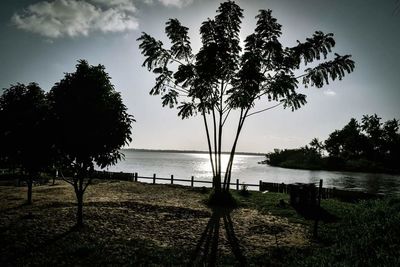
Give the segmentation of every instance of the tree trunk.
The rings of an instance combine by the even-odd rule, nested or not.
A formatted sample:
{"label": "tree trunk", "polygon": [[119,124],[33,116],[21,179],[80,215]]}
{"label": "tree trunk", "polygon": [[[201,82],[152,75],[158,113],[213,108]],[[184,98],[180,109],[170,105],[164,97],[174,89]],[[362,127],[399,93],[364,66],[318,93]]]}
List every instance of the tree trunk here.
{"label": "tree trunk", "polygon": [[27,181],[28,190],[27,195],[27,204],[30,204],[28,205],[32,204],[32,192],[33,182],[32,178],[28,178]]}
{"label": "tree trunk", "polygon": [[213,122],[213,126],[214,132],[213,130],[214,138],[214,156],[215,164],[214,164],[216,172],[214,179],[214,190],[217,192],[221,191],[221,178],[220,169],[218,165],[218,159],[217,133],[217,128],[216,121],[215,112],[216,111],[212,110]]}
{"label": "tree trunk", "polygon": [[229,191],[229,186],[231,179],[231,175],[233,164],[233,162],[236,150],[237,143],[245,120],[249,110],[249,107],[245,112],[243,115],[243,109],[241,112],[240,118],[237,131],[233,146],[232,147],[229,160],[228,163],[225,175],[224,184],[224,188],[228,193]]}
{"label": "tree trunk", "polygon": [[77,200],[77,226],[79,227],[83,226],[83,193],[79,188],[76,194]]}

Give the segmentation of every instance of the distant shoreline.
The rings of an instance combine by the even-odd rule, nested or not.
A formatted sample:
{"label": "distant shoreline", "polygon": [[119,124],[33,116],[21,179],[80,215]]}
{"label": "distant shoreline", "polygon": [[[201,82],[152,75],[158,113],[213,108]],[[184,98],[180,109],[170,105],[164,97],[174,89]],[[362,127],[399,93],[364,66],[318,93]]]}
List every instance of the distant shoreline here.
{"label": "distant shoreline", "polygon": [[[120,149],[123,150],[127,151],[144,152],[149,152],[168,153],[189,153],[202,154],[206,154],[210,153],[208,151],[192,150],[178,150],[164,149],[166,150],[160,149],[139,149],[131,148],[127,148],[125,149]],[[256,156],[265,156],[265,153],[247,152],[236,152],[235,155],[239,155]],[[230,154],[230,152],[222,152],[222,154]]]}

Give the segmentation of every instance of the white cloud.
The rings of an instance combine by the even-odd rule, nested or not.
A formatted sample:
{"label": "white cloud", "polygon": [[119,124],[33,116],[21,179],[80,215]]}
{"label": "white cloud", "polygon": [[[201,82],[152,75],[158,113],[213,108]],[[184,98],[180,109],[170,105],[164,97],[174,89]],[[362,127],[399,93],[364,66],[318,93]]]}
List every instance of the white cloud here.
{"label": "white cloud", "polygon": [[55,0],[51,1],[42,1],[29,6],[21,12],[14,14],[11,19],[12,23],[19,29],[38,34],[48,38],[57,38],[67,36],[71,37],[82,36],[86,36],[90,33],[96,31],[105,32],[121,32],[130,30],[134,30],[138,28],[138,22],[135,16],[136,9],[131,0]]}
{"label": "white cloud", "polygon": [[328,96],[335,96],[336,94],[337,93],[333,91],[330,89],[326,89],[328,90],[324,90],[323,93]]}
{"label": "white cloud", "polygon": [[193,3],[194,0],[158,0],[159,2],[165,6],[172,6],[181,8],[185,6],[187,6]]}
{"label": "white cloud", "polygon": [[136,11],[136,7],[133,5],[132,0],[91,0],[91,2],[101,4],[107,7],[118,7],[118,9],[127,11],[131,12],[135,12]]}

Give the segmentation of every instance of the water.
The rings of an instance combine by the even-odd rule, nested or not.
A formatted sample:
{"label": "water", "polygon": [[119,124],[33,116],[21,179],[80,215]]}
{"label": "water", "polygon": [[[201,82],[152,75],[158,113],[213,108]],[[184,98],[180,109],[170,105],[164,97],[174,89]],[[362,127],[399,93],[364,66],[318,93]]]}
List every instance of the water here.
{"label": "water", "polygon": [[[232,183],[238,179],[247,184],[258,184],[260,179],[265,182],[288,183],[293,183],[297,182],[306,183],[318,183],[319,179],[323,179],[324,187],[332,187],[350,189],[359,189],[373,193],[400,193],[400,175],[362,173],[346,172],[318,171],[287,169],[260,164],[257,163],[264,160],[264,156],[241,155],[236,155],[232,171]],[[194,153],[182,153],[124,150],[125,160],[121,161],[116,165],[109,168],[110,171],[123,172],[138,172],[139,176],[147,176],[151,177],[154,173],[159,177],[169,178],[172,173],[177,179],[189,179],[193,175],[198,180],[211,180],[212,174],[208,154]],[[229,155],[223,155],[222,161],[223,165],[226,165]]]}

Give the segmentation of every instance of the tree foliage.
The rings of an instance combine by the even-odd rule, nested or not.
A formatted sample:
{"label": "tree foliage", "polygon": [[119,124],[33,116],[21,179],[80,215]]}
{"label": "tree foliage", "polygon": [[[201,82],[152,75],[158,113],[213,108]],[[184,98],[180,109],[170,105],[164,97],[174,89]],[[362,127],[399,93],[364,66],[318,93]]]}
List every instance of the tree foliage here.
{"label": "tree foliage", "polygon": [[0,155],[2,163],[5,167],[19,170],[26,180],[28,185],[28,203],[31,203],[32,185],[33,180],[37,179],[40,172],[52,165],[52,146],[49,119],[48,121],[49,107],[44,91],[35,83],[31,83],[27,85],[18,83],[6,89],[0,97],[0,142],[1,150]]}
{"label": "tree foliage", "polygon": [[[354,63],[349,55],[329,57],[335,45],[332,33],[315,32],[312,36],[292,47],[284,47],[280,41],[282,27],[272,15],[272,10],[260,10],[256,17],[257,21],[255,31],[244,39],[244,48],[240,46],[240,28],[244,11],[232,0],[220,4],[216,16],[203,22],[200,28],[202,45],[197,53],[193,55],[187,28],[176,19],[167,21],[165,30],[171,42],[170,49],[147,33],[143,33],[138,40],[141,51],[145,58],[143,66],[156,75],[156,84],[150,91],[150,95],[161,95],[163,106],[178,108],[178,115],[183,119],[199,114],[203,117],[214,178],[214,189],[221,190],[221,147],[224,125],[233,110],[238,112],[237,130],[231,151],[229,162],[226,168],[223,189],[228,191],[231,177],[232,164],[239,136],[246,118],[262,111],[250,112],[257,101],[278,105],[295,110],[306,104],[306,96],[297,91],[300,81],[305,87],[312,86],[319,88],[335,80],[340,80],[347,74],[354,70]],[[317,62],[313,67],[306,68],[303,72],[302,67]]]}
{"label": "tree foliage", "polygon": [[85,60],[79,60],[74,73],[67,73],[64,78],[53,87],[49,94],[49,98],[54,116],[53,124],[57,133],[55,143],[61,157],[63,166],[74,174],[69,181],[74,187],[78,200],[78,224],[82,224],[82,218],[81,214],[83,195],[91,180],[90,175],[96,165],[102,168],[115,164],[123,156],[119,149],[131,141],[131,124],[134,120],[132,116],[127,113],[127,109],[122,101],[120,93],[115,91],[109,76],[105,71],[105,67],[101,65],[91,67]]}
{"label": "tree foliage", "polygon": [[[385,122],[381,122],[381,118],[375,115],[364,115],[360,124],[356,119],[352,118],[342,129],[333,131],[325,141],[321,142],[315,138],[310,142],[310,146],[307,146],[297,149],[276,150],[267,154],[267,163],[274,166],[311,169],[332,169],[343,170],[366,171],[395,172],[399,172],[400,170],[398,163],[400,159],[400,143],[399,122],[396,118]],[[327,156],[323,155],[326,150]]]}

